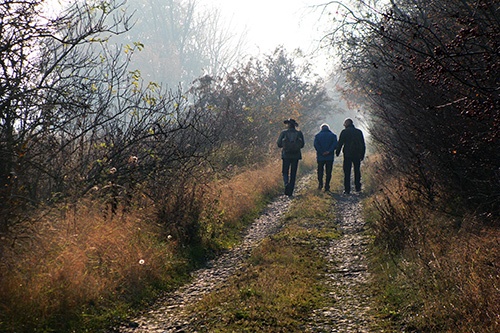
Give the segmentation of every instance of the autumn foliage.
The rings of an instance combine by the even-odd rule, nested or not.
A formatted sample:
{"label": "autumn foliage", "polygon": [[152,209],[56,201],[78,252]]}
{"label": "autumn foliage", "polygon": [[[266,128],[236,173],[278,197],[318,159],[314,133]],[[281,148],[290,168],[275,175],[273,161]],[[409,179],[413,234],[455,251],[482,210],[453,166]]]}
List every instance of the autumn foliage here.
{"label": "autumn foliage", "polygon": [[[145,80],[140,71],[129,67],[131,57],[146,46],[137,41],[116,50],[109,41],[131,29],[130,18],[122,10],[122,2],[76,2],[58,16],[43,15],[43,1],[7,1],[0,5],[0,217],[0,330],[22,331],[45,330],[71,330],[81,325],[92,331],[92,325],[107,325],[125,315],[130,307],[182,282],[189,271],[216,253],[232,246],[263,203],[280,189],[279,149],[274,144],[286,118],[295,117],[305,128],[325,111],[326,95],[322,82],[310,76],[307,65],[296,65],[299,54],[290,54],[282,48],[266,56],[232,68],[222,77],[203,76],[190,83],[186,89],[177,89]],[[105,316],[120,311],[111,318]]]}
{"label": "autumn foliage", "polygon": [[498,90],[500,71],[500,25],[497,20],[499,5],[496,1],[452,1],[394,1],[392,6],[365,14],[346,13],[352,22],[334,42],[341,44],[344,63],[355,91],[367,97],[367,105],[372,121],[372,138],[378,143],[387,157],[388,167],[404,173],[408,178],[408,186],[420,192],[431,202],[438,196],[450,199],[459,200],[471,210],[499,215],[500,156],[497,148],[500,136],[499,117],[500,101]]}
{"label": "autumn foliage", "polygon": [[403,323],[405,329],[419,331],[493,332],[499,330],[498,311],[500,300],[495,289],[498,284],[498,232],[500,212],[500,157],[498,148],[500,141],[500,43],[499,2],[486,0],[474,1],[449,0],[441,1],[417,1],[397,0],[382,8],[377,2],[359,2],[352,8],[336,5],[342,19],[331,37],[332,44],[337,45],[351,85],[345,92],[366,110],[370,118],[370,134],[379,154],[372,168],[377,192],[373,199],[375,215],[372,225],[376,243],[386,261],[379,267],[380,291],[385,305],[393,306],[391,317]]}

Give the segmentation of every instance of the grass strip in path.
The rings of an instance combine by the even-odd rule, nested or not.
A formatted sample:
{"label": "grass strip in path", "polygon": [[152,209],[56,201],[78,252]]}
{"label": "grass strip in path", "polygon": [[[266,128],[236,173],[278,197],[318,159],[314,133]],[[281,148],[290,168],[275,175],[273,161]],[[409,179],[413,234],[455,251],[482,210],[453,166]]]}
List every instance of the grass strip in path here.
{"label": "grass strip in path", "polygon": [[191,309],[198,317],[191,323],[193,331],[208,332],[253,332],[257,331],[276,332],[305,331],[309,317],[314,309],[324,307],[326,286],[322,283],[327,263],[317,247],[326,245],[339,236],[335,229],[331,198],[328,194],[311,189],[313,181],[307,188],[295,198],[291,208],[282,221],[282,227],[278,233],[265,239],[253,252],[242,268],[221,287],[206,296]]}

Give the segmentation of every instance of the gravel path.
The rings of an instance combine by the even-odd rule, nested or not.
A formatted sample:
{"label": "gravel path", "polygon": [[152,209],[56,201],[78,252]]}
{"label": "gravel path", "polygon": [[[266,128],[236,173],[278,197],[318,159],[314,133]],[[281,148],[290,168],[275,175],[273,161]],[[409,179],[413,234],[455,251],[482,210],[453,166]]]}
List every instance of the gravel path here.
{"label": "gravel path", "polygon": [[[212,261],[205,267],[194,272],[192,282],[186,286],[168,295],[159,301],[144,316],[133,319],[125,326],[120,327],[115,331],[122,332],[190,332],[189,327],[191,322],[196,319],[196,314],[185,312],[187,306],[193,304],[225,282],[228,278],[241,268],[245,260],[250,257],[252,251],[262,240],[278,231],[280,225],[281,217],[288,209],[292,200],[286,196],[282,195],[269,204],[251,226],[241,244]],[[312,174],[309,174],[301,179],[296,186],[295,194],[299,194],[304,189]]]}
{"label": "gravel path", "polygon": [[328,260],[329,264],[326,282],[330,291],[325,297],[330,298],[332,306],[314,311],[308,326],[308,332],[375,332],[374,326],[375,322],[371,313],[371,298],[367,296],[370,276],[367,266],[367,254],[369,242],[368,236],[365,231],[365,223],[361,215],[362,209],[359,197],[355,195],[340,195],[334,194],[333,198],[336,206],[337,226],[342,234],[341,238],[333,241],[323,251]]}
{"label": "gravel path", "polygon": [[[373,320],[370,314],[370,302],[366,294],[370,275],[368,271],[366,254],[369,242],[368,237],[365,232],[365,224],[361,216],[362,210],[359,197],[355,195],[343,196],[333,193],[332,200],[335,204],[337,225],[343,236],[320,248],[329,263],[325,281],[330,292],[324,296],[334,305],[314,311],[307,325],[306,332],[372,332]],[[265,238],[279,231],[282,216],[288,209],[292,200],[285,196],[280,196],[269,205],[252,225],[242,243],[209,263],[206,267],[194,272],[192,282],[184,287],[164,297],[143,316],[133,319],[127,324],[116,329],[117,332],[191,332],[191,323],[197,319],[197,315],[186,310],[190,306],[209,293],[217,290],[231,276],[240,269],[255,247]],[[297,185],[296,194],[300,194],[313,174],[308,174]]]}

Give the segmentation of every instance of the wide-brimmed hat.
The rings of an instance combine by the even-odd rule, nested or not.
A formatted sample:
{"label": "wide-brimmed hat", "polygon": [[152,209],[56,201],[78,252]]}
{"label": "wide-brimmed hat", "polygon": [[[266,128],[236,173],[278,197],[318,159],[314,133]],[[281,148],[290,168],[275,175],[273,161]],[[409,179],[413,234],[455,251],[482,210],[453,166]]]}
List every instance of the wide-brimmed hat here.
{"label": "wide-brimmed hat", "polygon": [[295,126],[298,126],[298,124],[294,119],[290,118],[289,118],[285,120],[284,123],[285,124],[291,123]]}

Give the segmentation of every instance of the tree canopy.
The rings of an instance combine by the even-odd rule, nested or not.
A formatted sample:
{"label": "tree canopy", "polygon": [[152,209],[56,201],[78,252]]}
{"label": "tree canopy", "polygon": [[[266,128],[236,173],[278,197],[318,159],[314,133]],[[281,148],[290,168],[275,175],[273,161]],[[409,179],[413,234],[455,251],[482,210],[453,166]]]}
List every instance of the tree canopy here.
{"label": "tree canopy", "polygon": [[[272,156],[277,133],[282,127],[284,118],[295,117],[301,122],[314,122],[319,113],[328,111],[323,107],[327,99],[322,82],[311,76],[306,65],[296,65],[299,54],[289,55],[282,47],[262,60],[254,59],[224,75],[205,75],[194,78],[190,89],[176,90],[148,80],[129,62],[134,54],[146,48],[141,42],[131,42],[120,47],[109,41],[133,28],[133,19],[122,10],[124,4],[119,2],[88,3],[77,2],[57,15],[45,16],[43,9],[44,1],[23,1],[7,1],[0,5],[1,21],[0,123],[1,127],[0,146],[0,211],[5,218],[1,224],[2,231],[7,231],[24,219],[30,208],[43,203],[51,204],[63,199],[70,200],[93,193],[94,189],[103,196],[127,201],[137,191],[151,200],[162,200],[174,191],[179,199],[191,192],[185,184],[194,179],[209,181],[210,171],[223,169],[229,165],[241,165],[262,161]],[[176,18],[177,29],[190,22],[186,5],[173,2],[162,7],[174,6],[176,15],[188,15],[187,20]],[[185,50],[196,51],[194,36],[190,32]],[[154,42],[166,47],[172,44],[161,38]]]}
{"label": "tree canopy", "polygon": [[372,136],[385,154],[388,165],[408,176],[408,187],[420,192],[429,200],[434,201],[436,194],[459,198],[472,210],[500,213],[499,206],[500,158],[498,148],[500,133],[499,120],[500,100],[499,96],[500,56],[498,49],[500,44],[499,5],[497,1],[462,1],[458,0],[436,1],[415,1],[399,0],[382,7],[376,2],[362,5],[355,10],[339,6],[339,12],[343,14],[343,20],[330,36],[331,43],[337,46],[352,86],[351,94],[365,96],[372,123]]}

